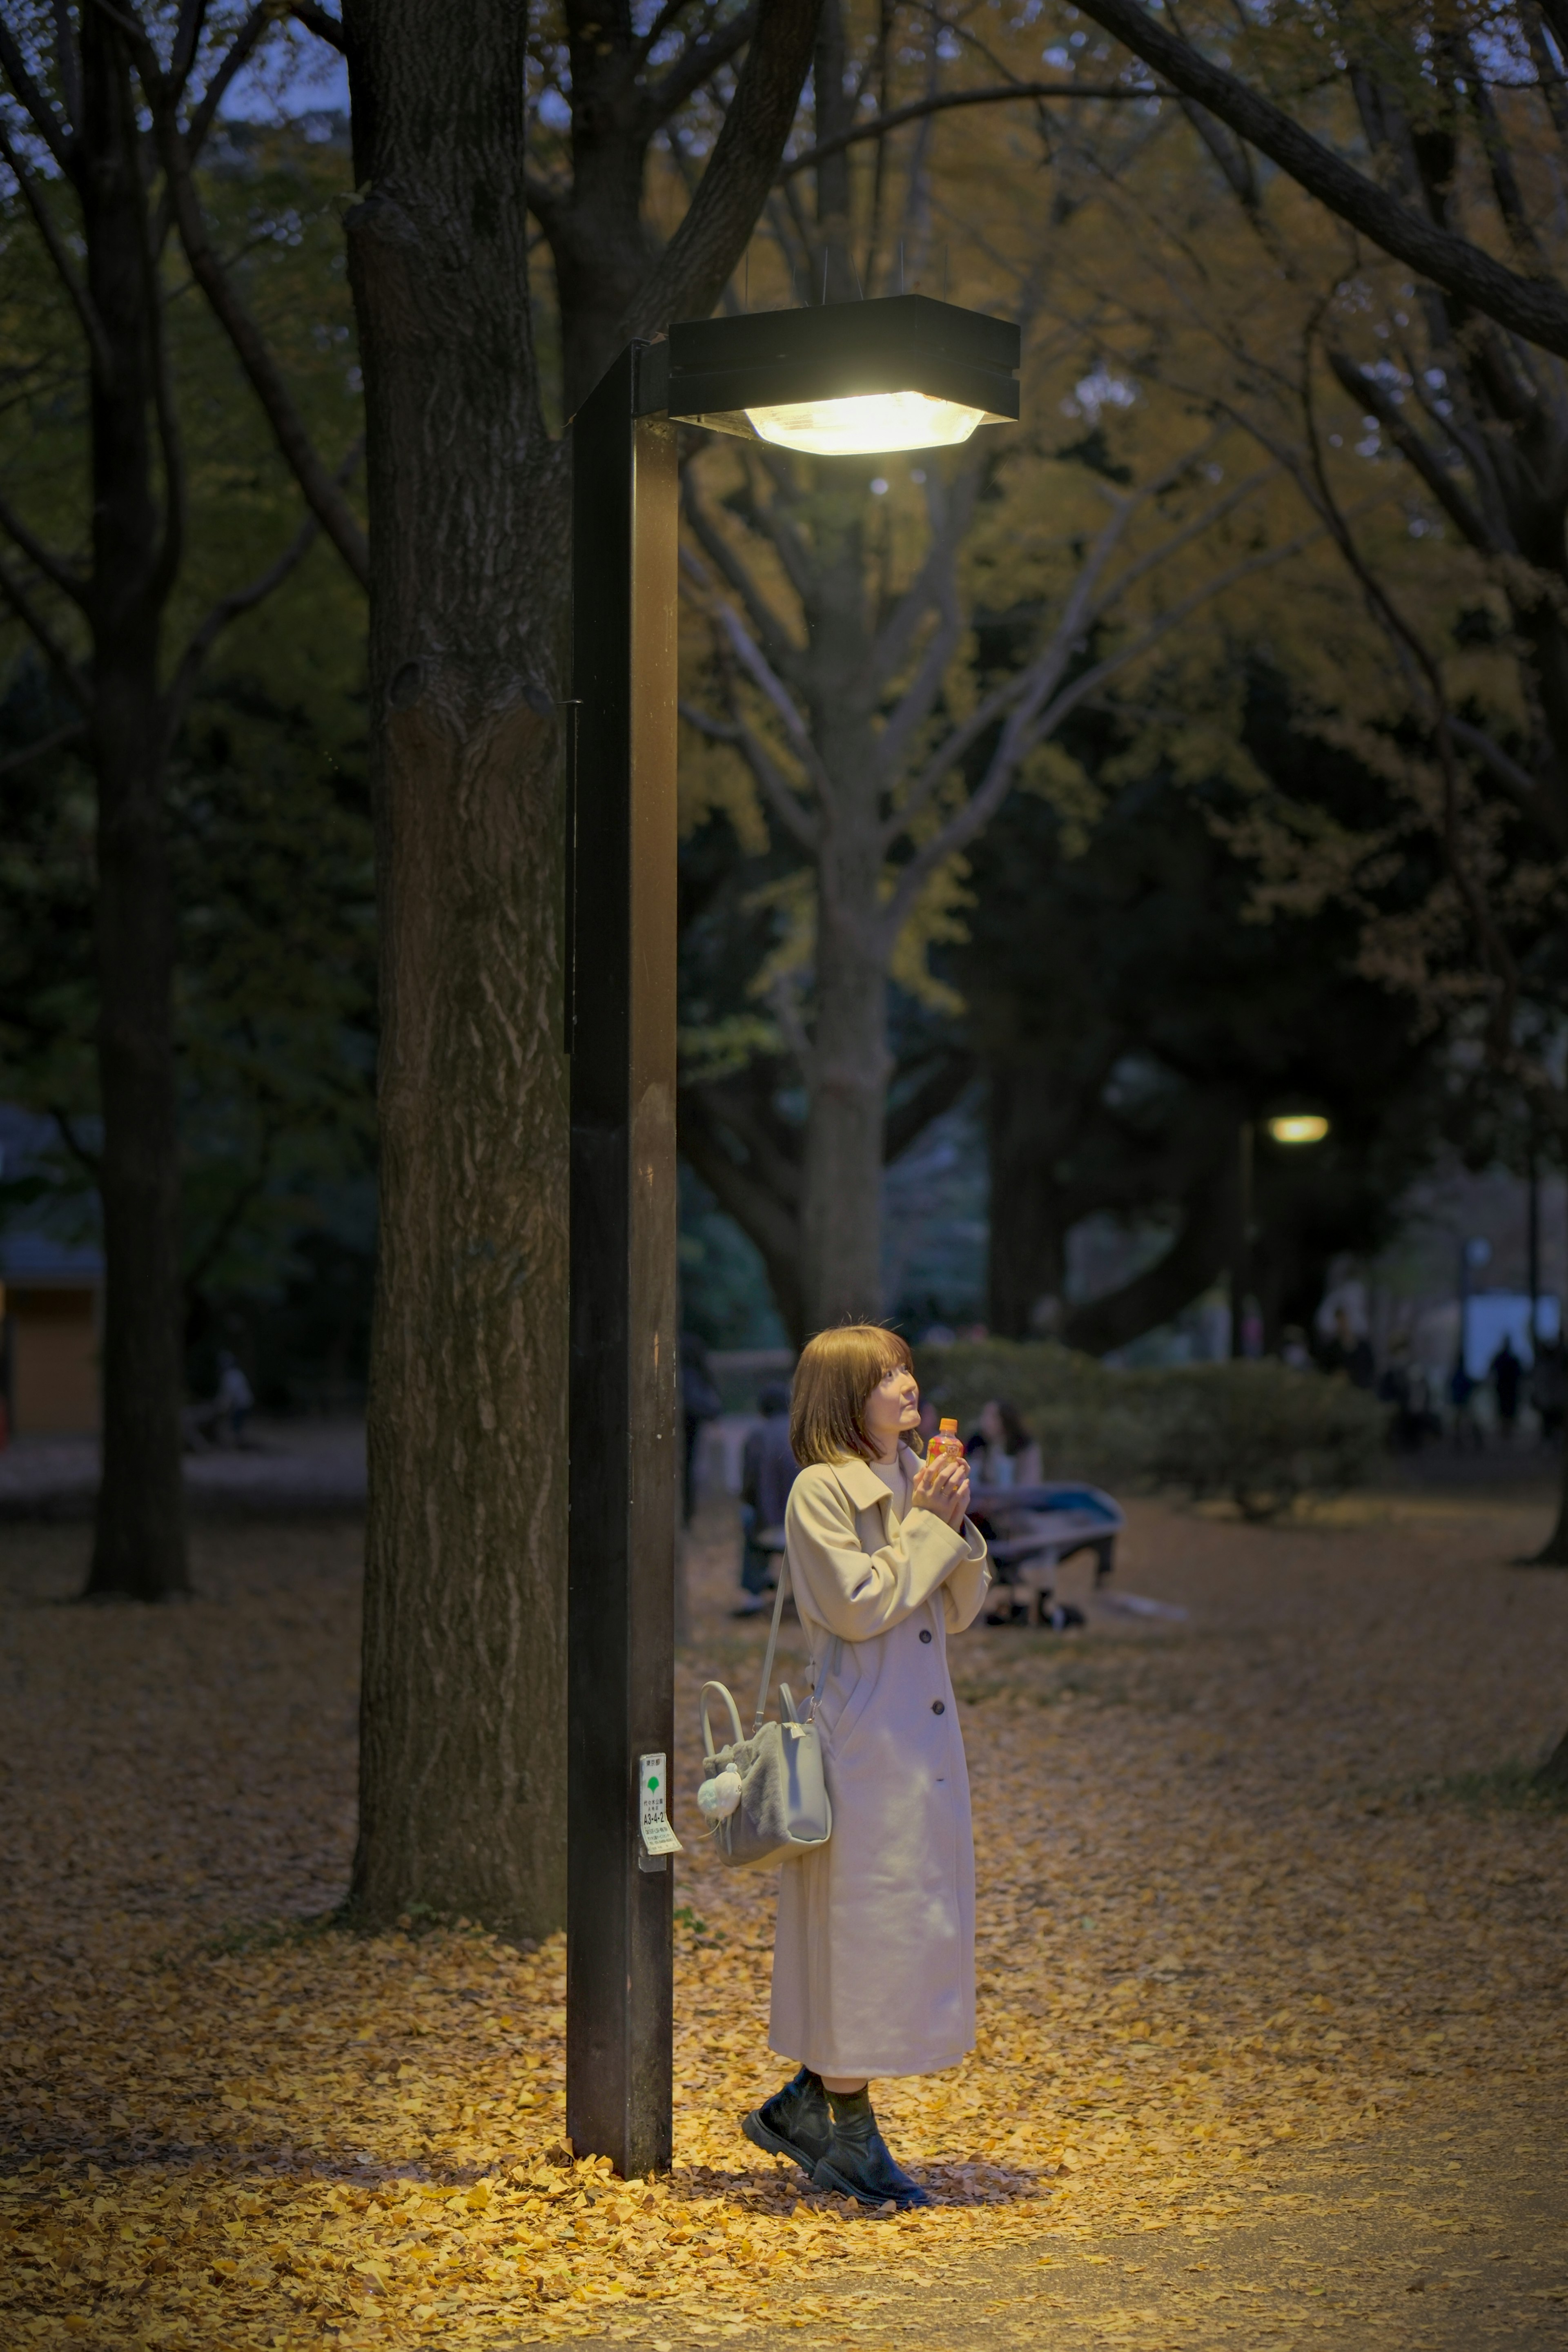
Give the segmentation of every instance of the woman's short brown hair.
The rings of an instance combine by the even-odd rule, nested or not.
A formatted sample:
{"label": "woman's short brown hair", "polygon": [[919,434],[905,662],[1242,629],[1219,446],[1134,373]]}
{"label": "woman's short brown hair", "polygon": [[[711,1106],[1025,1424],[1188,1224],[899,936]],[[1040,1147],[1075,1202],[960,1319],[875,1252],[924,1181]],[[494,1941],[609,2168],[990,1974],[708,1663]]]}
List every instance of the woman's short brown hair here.
{"label": "woman's short brown hair", "polygon": [[790,1444],[800,1465],[842,1460],[853,1454],[869,1461],[877,1452],[865,1429],[862,1412],[871,1394],[888,1372],[898,1367],[913,1370],[913,1359],[907,1343],[895,1332],[875,1324],[851,1324],[820,1332],[808,1342],[800,1358],[794,1379],[790,1422]]}

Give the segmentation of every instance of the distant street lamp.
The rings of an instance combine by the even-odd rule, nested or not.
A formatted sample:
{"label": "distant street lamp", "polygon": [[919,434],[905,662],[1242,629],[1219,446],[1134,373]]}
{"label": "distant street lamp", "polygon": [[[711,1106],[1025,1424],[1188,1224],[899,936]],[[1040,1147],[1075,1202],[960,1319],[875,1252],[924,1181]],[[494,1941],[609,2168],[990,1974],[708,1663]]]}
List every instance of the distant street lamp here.
{"label": "distant street lamp", "polygon": [[573,421],[573,609],[567,851],[566,1044],[571,1057],[567,2122],[576,2154],[607,2155],[623,2177],[667,2167],[672,2148],[673,1902],[665,1797],[672,1750],[676,1426],[676,844],[678,421],[831,457],[957,444],[984,422],[1018,419],[1019,327],[915,295],[887,299],[674,324],[664,341],[631,343],[617,358]]}
{"label": "distant street lamp", "polygon": [[[1250,1286],[1250,1265],[1253,1229],[1255,1128],[1252,1119],[1243,1119],[1239,1127],[1237,1166],[1237,1216],[1230,1285],[1230,1355],[1235,1360],[1245,1356],[1245,1318]],[[1264,1128],[1271,1141],[1289,1147],[1309,1146],[1323,1140],[1331,1130],[1329,1118],[1317,1114],[1290,1113],[1269,1118]]]}
{"label": "distant street lamp", "polygon": [[1293,1114],[1271,1118],[1267,1122],[1267,1131],[1273,1141],[1287,1146],[1310,1145],[1324,1139],[1330,1130],[1330,1120],[1320,1115]]}

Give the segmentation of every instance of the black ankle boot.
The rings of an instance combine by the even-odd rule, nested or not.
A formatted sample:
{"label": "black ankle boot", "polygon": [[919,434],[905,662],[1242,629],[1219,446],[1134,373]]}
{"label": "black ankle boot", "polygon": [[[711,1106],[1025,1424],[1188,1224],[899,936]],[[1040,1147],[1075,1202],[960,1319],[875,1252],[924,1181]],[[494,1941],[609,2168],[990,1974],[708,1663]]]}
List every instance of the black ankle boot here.
{"label": "black ankle boot", "polygon": [[864,2204],[875,2207],[891,2201],[902,2210],[930,2204],[929,2194],[896,2164],[878,2129],[866,2085],[852,2094],[826,2093],[832,2127],[827,2147],[812,2171],[813,2186],[829,2193],[850,2194]]}
{"label": "black ankle boot", "polygon": [[831,2127],[828,2103],[820,2076],[802,2065],[795,2078],[757,2110],[743,2118],[742,2128],[746,2137],[761,2149],[791,2158],[810,2177],[829,2144]]}

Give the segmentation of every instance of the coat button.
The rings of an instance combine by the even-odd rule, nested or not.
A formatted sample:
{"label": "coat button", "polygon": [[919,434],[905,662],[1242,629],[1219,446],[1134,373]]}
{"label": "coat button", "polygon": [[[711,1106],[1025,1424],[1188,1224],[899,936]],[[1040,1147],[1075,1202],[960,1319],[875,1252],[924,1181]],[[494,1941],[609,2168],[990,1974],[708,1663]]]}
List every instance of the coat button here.
{"label": "coat button", "polygon": [[939,1700],[933,1702],[932,1712],[936,1715],[939,1716],[945,1713],[945,1702]]}
{"label": "coat button", "polygon": [[924,1643],[931,1643],[933,1637],[932,1633],[928,1630],[921,1630],[919,1639]]}

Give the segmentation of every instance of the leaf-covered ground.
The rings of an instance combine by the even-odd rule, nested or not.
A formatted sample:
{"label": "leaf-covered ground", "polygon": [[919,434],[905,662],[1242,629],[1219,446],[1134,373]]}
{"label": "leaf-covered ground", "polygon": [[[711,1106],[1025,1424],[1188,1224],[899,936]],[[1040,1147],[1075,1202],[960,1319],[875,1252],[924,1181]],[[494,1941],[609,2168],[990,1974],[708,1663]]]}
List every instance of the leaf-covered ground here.
{"label": "leaf-covered ground", "polygon": [[[1181,2343],[1560,2341],[1568,2327],[1561,2124],[1568,1817],[1469,1802],[1445,1783],[1539,1753],[1568,1717],[1568,1579],[1502,1565],[1542,1533],[1538,1504],[1435,1494],[1375,1499],[1281,1532],[1148,1506],[1137,1509],[1116,1581],[1189,1609],[1185,1624],[1099,1618],[1079,1637],[977,1631],[953,1652],[977,1808],[982,2040],[967,2069],[877,2090],[887,2137],[938,2196],[932,2212],[883,2221],[809,2196],[738,2137],[737,2117],[780,2078],[764,2042],[772,1882],[724,1874],[693,1844],[680,1867],[676,2169],[668,2180],[622,2185],[562,2146],[562,1948],[517,1953],[464,1922],[362,1939],[319,1924],[341,1895],[352,1835],[357,1535],[350,1526],[209,1527],[198,1536],[199,1601],[162,1613],[58,1608],[81,1570],[79,1528],[2,1528],[0,2060],[0,2346],[492,2347],[568,2337],[669,2347],[803,2329],[830,2344]],[[694,1646],[682,1669],[679,1827],[695,1830],[692,1699],[700,1672],[755,1676],[761,1634],[727,1620],[728,1529],[716,1511],[692,1559]]]}

